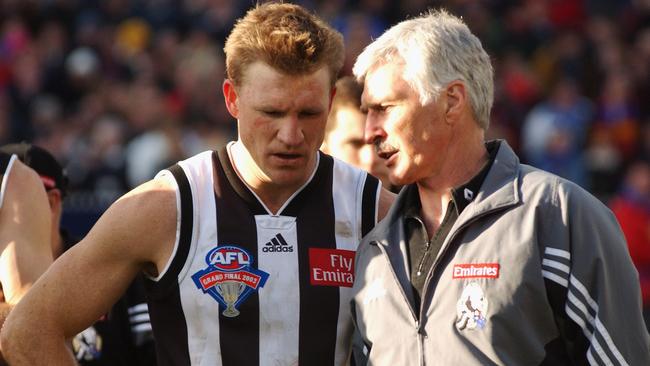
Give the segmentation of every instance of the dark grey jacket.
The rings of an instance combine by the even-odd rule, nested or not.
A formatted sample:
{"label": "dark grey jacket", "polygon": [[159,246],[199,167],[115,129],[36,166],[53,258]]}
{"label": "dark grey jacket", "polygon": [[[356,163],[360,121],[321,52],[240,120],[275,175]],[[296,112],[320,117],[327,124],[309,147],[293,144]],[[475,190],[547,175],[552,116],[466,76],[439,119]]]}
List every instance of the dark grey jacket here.
{"label": "dark grey jacket", "polygon": [[576,185],[546,172],[521,164],[507,143],[501,142],[495,161],[474,200],[463,210],[442,247],[425,285],[420,309],[414,309],[403,226],[403,193],[399,196],[388,216],[365,237],[358,250],[352,310],[370,365],[558,365],[571,364],[614,365],[650,365],[650,340],[642,318],[638,276],[629,257],[623,235],[612,213],[594,197]]}

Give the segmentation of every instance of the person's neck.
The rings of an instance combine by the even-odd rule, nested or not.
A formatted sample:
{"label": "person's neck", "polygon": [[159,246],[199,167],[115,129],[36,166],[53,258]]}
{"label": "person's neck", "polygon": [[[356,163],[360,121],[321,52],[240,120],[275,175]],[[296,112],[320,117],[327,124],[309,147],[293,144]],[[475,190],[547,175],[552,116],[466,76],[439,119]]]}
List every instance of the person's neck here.
{"label": "person's neck", "polygon": [[428,232],[430,236],[438,229],[447,212],[448,205],[452,198],[452,189],[466,183],[476,176],[488,161],[489,157],[484,142],[484,135],[482,130],[461,140],[453,141],[446,155],[447,157],[440,171],[435,175],[416,182],[421,203],[421,214]]}
{"label": "person's neck", "polygon": [[234,144],[230,145],[228,152],[231,162],[235,171],[243,182],[251,189],[271,214],[277,214],[289,199],[306,182],[301,182],[294,184],[278,184],[270,179],[259,167],[241,141],[237,140]]}
{"label": "person's neck", "polygon": [[60,256],[64,253],[65,249],[63,243],[63,238],[62,238],[60,233],[58,232],[57,231],[56,235],[53,235],[52,240],[52,254],[54,259],[58,258]]}

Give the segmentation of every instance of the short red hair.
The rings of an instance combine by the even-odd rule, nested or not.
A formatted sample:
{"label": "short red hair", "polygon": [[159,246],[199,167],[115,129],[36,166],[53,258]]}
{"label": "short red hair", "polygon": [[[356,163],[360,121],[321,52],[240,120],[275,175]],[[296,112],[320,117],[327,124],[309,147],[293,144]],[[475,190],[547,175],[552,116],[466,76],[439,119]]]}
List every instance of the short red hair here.
{"label": "short red hair", "polygon": [[226,70],[228,78],[236,85],[240,85],[245,75],[245,67],[260,59],[277,70],[289,74],[309,74],[326,65],[330,72],[331,84],[333,85],[343,64],[344,50],[342,35],[325,22],[302,7],[294,4],[267,3],[251,8],[244,17],[239,19],[227,39],[224,48],[226,56]]}

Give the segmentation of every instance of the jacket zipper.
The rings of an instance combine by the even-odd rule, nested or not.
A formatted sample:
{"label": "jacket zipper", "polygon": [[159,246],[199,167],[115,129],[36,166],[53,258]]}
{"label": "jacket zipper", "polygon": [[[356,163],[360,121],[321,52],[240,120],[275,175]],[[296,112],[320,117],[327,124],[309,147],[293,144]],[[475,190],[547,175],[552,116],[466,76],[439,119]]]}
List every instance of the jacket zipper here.
{"label": "jacket zipper", "polygon": [[[477,217],[467,222],[460,226],[457,230],[450,234],[449,239],[446,244],[441,250],[439,254],[433,264],[425,280],[424,286],[422,292],[422,296],[420,301],[419,318],[421,323],[424,315],[424,306],[426,299],[428,285],[436,269],[438,264],[448,251],[450,246],[452,245],[453,240],[457,234],[455,234],[459,232],[480,216]],[[420,355],[420,366],[424,366],[424,347],[425,335],[421,333],[418,325],[418,331]]]}
{"label": "jacket zipper", "polygon": [[378,247],[384,256],[387,262],[389,269],[404,300],[405,301],[414,321],[416,328],[419,332],[419,322],[415,315],[415,311],[411,305],[405,293],[390,261],[388,254],[382,246],[382,243],[376,242],[377,247]]}
{"label": "jacket zipper", "polygon": [[472,223],[482,217],[492,213],[495,210],[490,210],[474,217],[470,219],[457,228],[458,229],[451,233],[449,235],[447,242],[443,246],[439,254],[433,264],[425,280],[425,281],[421,298],[419,311],[420,317],[418,318],[422,321],[426,297],[429,283],[440,262],[445,256],[449,250],[452,245],[453,241],[459,232],[463,230]]}
{"label": "jacket zipper", "polygon": [[420,362],[419,361],[419,366],[424,366],[424,347],[423,343],[424,341],[423,336],[420,331],[421,321],[416,317],[415,312],[416,310],[412,307],[405,293],[390,261],[388,254],[379,242],[375,242],[375,245],[377,245],[384,256],[394,280],[411,314],[412,318],[414,322],[416,332],[418,336],[418,350]]}
{"label": "jacket zipper", "polygon": [[421,272],[426,256],[430,255],[429,254],[429,249],[431,242],[429,239],[425,244],[425,250],[424,254],[421,259],[418,267],[417,274],[419,277],[421,274]]}
{"label": "jacket zipper", "polygon": [[[432,239],[428,238],[425,244],[425,251],[421,259],[417,269],[417,275],[420,276],[423,265],[426,258],[429,254],[429,249],[431,244],[431,240]],[[416,217],[415,216],[416,221],[417,219],[423,227],[427,227],[425,225],[420,218]]]}

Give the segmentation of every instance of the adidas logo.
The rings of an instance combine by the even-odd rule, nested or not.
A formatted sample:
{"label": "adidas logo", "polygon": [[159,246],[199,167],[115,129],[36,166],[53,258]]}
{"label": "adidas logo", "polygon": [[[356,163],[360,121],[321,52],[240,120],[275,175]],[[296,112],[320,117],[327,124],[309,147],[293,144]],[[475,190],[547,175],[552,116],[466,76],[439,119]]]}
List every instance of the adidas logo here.
{"label": "adidas logo", "polygon": [[288,245],[288,244],[282,236],[281,234],[277,234],[272,240],[266,243],[262,249],[263,252],[293,252],[293,246]]}

